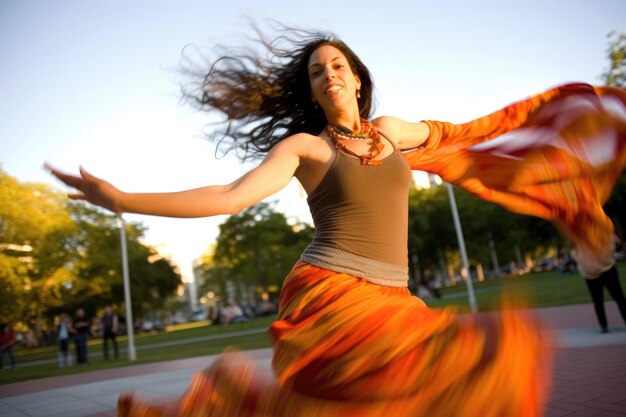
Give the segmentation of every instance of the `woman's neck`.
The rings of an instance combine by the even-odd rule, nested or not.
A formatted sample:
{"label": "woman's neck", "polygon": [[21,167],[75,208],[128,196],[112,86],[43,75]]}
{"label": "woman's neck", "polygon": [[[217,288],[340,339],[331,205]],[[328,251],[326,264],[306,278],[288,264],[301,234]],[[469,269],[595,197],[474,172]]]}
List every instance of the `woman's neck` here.
{"label": "woman's neck", "polygon": [[360,130],[360,116],[357,108],[355,111],[342,111],[332,112],[327,115],[327,120],[329,124],[336,126],[340,126],[348,129],[352,131]]}

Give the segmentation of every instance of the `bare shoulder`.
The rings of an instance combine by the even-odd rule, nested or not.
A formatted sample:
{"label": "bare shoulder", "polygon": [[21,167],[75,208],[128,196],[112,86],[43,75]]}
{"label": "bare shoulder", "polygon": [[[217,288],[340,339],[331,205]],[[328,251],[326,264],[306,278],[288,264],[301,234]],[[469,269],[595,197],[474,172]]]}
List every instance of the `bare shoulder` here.
{"label": "bare shoulder", "polygon": [[289,154],[297,156],[298,164],[294,174],[307,193],[310,193],[319,183],[327,171],[333,159],[334,153],[334,147],[330,139],[321,135],[313,135],[304,133],[300,133],[291,136],[285,139],[275,146],[272,152],[289,152]]}
{"label": "bare shoulder", "polygon": [[298,133],[286,138],[274,147],[277,151],[281,151],[292,153],[298,156],[301,162],[324,162],[330,158],[332,154],[332,146],[328,138],[320,136],[304,133]]}
{"label": "bare shoulder", "polygon": [[377,118],[372,121],[375,127],[381,131],[390,140],[397,144],[398,144],[400,133],[401,135],[403,121],[395,117],[389,116],[382,116]]}
{"label": "bare shoulder", "polygon": [[382,116],[377,118],[373,121],[374,125],[385,134],[402,149],[411,149],[421,146],[427,139],[430,133],[428,125],[423,122],[411,123],[395,117],[389,116]]}

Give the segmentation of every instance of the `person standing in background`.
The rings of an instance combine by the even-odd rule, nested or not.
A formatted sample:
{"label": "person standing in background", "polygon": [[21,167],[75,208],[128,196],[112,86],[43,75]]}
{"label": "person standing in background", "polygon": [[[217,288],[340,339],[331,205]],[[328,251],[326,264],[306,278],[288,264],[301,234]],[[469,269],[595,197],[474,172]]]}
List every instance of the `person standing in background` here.
{"label": "person standing in background", "polygon": [[13,331],[10,326],[3,324],[0,327],[0,371],[3,367],[4,359],[4,354],[7,353],[10,359],[12,369],[16,369],[17,363],[13,351],[13,347],[15,343],[15,335]]}
{"label": "person standing in background", "polygon": [[77,361],[78,364],[86,364],[88,361],[87,342],[90,331],[90,322],[86,316],[83,308],[78,308],[76,311],[76,315],[72,324],[75,331],[75,341]]}
{"label": "person standing in background", "polygon": [[591,255],[577,247],[571,251],[572,256],[577,263],[577,267],[581,275],[584,279],[592,298],[596,315],[601,328],[601,333],[608,333],[609,331],[604,302],[604,288],[606,288],[613,299],[617,304],[622,317],[626,324],[626,299],[620,283],[614,254],[618,246],[619,241],[616,236],[611,239],[605,239],[604,249],[601,254],[595,253]]}
{"label": "person standing in background", "polygon": [[67,314],[63,312],[60,317],[60,321],[57,328],[58,363],[60,368],[68,367],[72,365],[72,359],[71,355],[69,351],[69,343],[74,330]]}
{"label": "person standing in background", "polygon": [[118,330],[118,326],[119,320],[117,314],[114,313],[112,307],[110,303],[105,305],[104,314],[102,318],[102,329],[103,345],[104,359],[108,360],[109,356],[108,351],[108,344],[109,338],[112,342],[114,352],[114,356],[117,360],[118,356],[118,346],[116,340],[116,335]]}

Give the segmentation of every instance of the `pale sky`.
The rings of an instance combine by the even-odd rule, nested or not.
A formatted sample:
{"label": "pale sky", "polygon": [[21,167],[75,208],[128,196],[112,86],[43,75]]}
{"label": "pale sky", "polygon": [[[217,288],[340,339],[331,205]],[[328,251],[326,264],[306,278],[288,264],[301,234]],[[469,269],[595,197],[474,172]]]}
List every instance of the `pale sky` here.
{"label": "pale sky", "polygon": [[[607,67],[608,32],[626,32],[626,0],[534,0],[342,1],[224,1],[194,0],[180,1],[0,0],[0,165],[18,180],[42,182],[64,189],[40,167],[46,161],[74,173],[80,164],[126,191],[172,191],[233,181],[253,166],[241,166],[233,156],[215,160],[213,146],[201,136],[206,116],[180,103],[177,68],[183,47],[190,44],[208,48],[217,43],[240,45],[247,30],[246,16],[256,19],[272,18],[292,26],[331,30],[351,46],[373,73],[378,103],[376,115],[392,115],[411,121],[435,119],[461,122],[478,117],[537,92],[572,80],[599,84],[599,76]],[[191,263],[218,235],[217,225],[225,220],[224,215],[209,219],[168,219],[126,214],[127,221],[141,221],[150,228],[145,240],[177,262],[186,280],[190,277]],[[294,182],[289,187],[269,200],[279,200],[278,208],[292,219],[309,220],[305,199]]]}

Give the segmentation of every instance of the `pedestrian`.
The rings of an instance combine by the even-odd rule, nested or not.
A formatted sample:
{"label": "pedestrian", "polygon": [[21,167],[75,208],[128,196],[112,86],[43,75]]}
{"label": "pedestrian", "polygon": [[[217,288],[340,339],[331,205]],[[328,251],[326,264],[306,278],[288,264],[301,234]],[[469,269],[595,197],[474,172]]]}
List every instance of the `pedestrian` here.
{"label": "pedestrian", "polygon": [[114,313],[111,303],[109,303],[105,305],[104,312],[101,320],[101,324],[103,341],[103,347],[104,359],[108,360],[109,356],[108,345],[109,340],[111,340],[114,352],[114,357],[118,359],[118,347],[116,339],[116,335],[118,331],[119,323],[118,315]]}
{"label": "pedestrian", "polygon": [[221,316],[219,322],[224,325],[242,323],[248,320],[242,309],[238,304],[234,298],[229,298],[225,307],[221,311]]}
{"label": "pedestrian", "polygon": [[[579,84],[560,86],[463,125],[434,121],[410,123],[394,117],[372,118],[373,81],[366,66],[349,47],[332,34],[283,28],[275,41],[260,35],[264,53],[227,49],[206,71],[197,100],[202,108],[222,112],[227,120],[215,137],[250,156],[264,156],[259,166],[234,182],[175,193],[126,193],[81,168],[79,177],[49,167],[52,173],[66,184],[79,190],[70,197],[84,200],[118,213],[127,212],[176,217],[196,217],[235,213],[282,189],[294,176],[304,187],[315,226],[315,237],[286,278],[280,294],[278,319],[270,328],[276,384],[257,376],[240,354],[223,356],[211,368],[195,377],[185,396],[168,404],[158,404],[129,395],[120,398],[119,413],[125,416],[169,415],[308,416],[540,416],[549,380],[550,349],[546,345],[547,334],[537,323],[509,310],[496,318],[460,320],[449,310],[432,310],[408,291],[407,220],[411,168],[427,170],[480,196],[520,212],[554,220],[576,242],[597,223],[577,224],[583,231],[568,222],[575,210],[586,210],[592,203],[573,205],[557,191],[580,186],[569,178],[572,169],[582,170],[597,189],[611,189],[606,172],[622,171],[625,157],[604,166],[601,174],[592,166],[575,165],[581,155],[568,156],[562,149],[575,152],[590,134],[594,140],[611,140],[618,155],[624,155],[624,138],[599,138],[592,131],[571,123],[572,108],[607,131],[623,135],[626,120],[607,111],[601,105],[604,95],[622,106],[626,101],[624,91]],[[513,131],[520,136],[512,143],[481,145],[488,140]]]}
{"label": "pedestrian", "polygon": [[75,316],[72,325],[74,332],[74,337],[76,350],[77,364],[88,364],[88,356],[87,343],[90,333],[90,321],[86,316],[83,308],[77,308]]}
{"label": "pedestrian", "polygon": [[16,340],[15,334],[10,326],[5,324],[0,324],[0,371],[3,367],[4,361],[4,355],[7,354],[9,358],[12,370],[16,368],[17,364],[13,350]]}
{"label": "pedestrian", "polygon": [[604,304],[604,289],[605,287],[617,305],[625,324],[626,324],[626,299],[620,283],[614,255],[617,245],[617,236],[610,235],[604,240],[606,244],[601,257],[596,254],[590,254],[577,248],[572,249],[571,254],[576,261],[577,267],[587,286],[593,302],[594,308],[600,327],[601,333],[608,333],[609,329]]}
{"label": "pedestrian", "polygon": [[65,312],[60,315],[59,323],[56,330],[57,336],[58,362],[58,366],[61,368],[72,366],[72,357],[69,348],[70,341],[74,330],[68,315]]}

